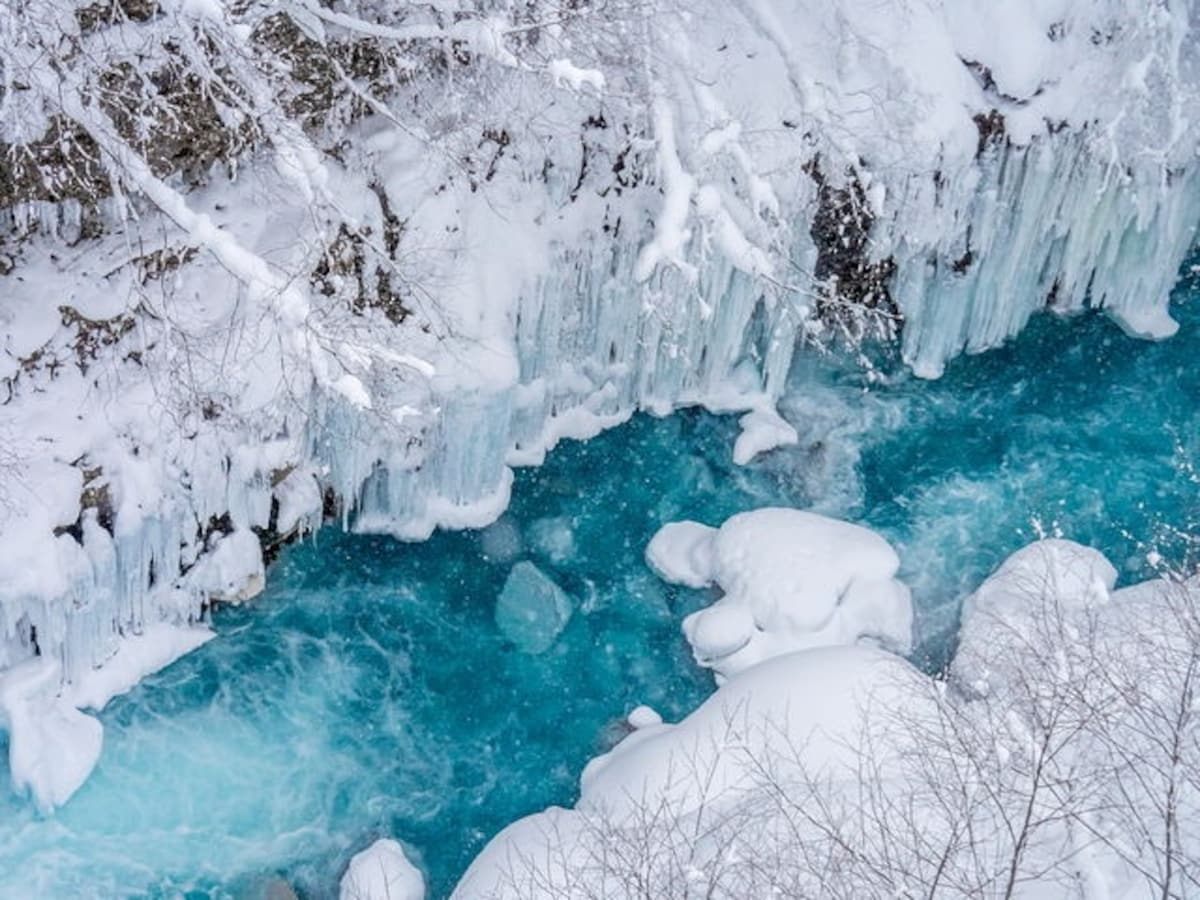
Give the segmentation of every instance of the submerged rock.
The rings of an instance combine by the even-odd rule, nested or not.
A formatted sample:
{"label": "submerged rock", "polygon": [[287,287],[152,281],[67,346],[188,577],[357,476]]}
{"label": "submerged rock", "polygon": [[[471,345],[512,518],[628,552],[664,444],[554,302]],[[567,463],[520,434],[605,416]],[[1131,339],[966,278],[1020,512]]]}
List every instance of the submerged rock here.
{"label": "submerged rock", "polygon": [[491,525],[480,531],[480,548],[485,558],[494,563],[508,563],[520,556],[523,548],[520,529],[511,516],[505,515]]}
{"label": "submerged rock", "polygon": [[496,623],[501,632],[523,652],[533,654],[545,652],[552,646],[570,619],[573,607],[571,597],[553,580],[530,561],[522,561],[513,566],[497,601],[495,612]]}
{"label": "submerged rock", "polygon": [[576,553],[576,544],[573,526],[570,518],[565,516],[538,519],[529,525],[529,537],[534,548],[553,564],[560,565],[572,559]]}
{"label": "submerged rock", "polygon": [[263,900],[298,900],[298,896],[289,883],[281,878],[273,877],[264,884],[262,891],[262,896]]}

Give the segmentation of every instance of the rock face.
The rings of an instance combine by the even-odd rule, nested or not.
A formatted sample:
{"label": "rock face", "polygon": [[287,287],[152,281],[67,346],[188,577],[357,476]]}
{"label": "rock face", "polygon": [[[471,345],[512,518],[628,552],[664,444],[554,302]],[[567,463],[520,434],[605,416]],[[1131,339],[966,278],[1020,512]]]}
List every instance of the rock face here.
{"label": "rock face", "polygon": [[407,858],[400,844],[391,839],[380,839],[368,848],[353,857],[340,883],[339,900],[425,900],[425,883],[422,874]]}
{"label": "rock face", "polygon": [[523,561],[513,566],[497,601],[495,612],[496,623],[501,632],[523,652],[531,654],[542,654],[551,647],[568,622],[574,606],[568,594],[552,579],[531,562]]}

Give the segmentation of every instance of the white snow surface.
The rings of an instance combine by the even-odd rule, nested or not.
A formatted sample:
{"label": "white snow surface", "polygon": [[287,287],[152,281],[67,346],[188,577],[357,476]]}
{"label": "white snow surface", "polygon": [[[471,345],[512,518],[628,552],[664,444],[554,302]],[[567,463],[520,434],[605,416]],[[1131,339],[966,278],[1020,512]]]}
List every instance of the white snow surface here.
{"label": "white snow surface", "polygon": [[[1110,562],[1098,551],[1064,539],[1045,539],[1016,551],[963,603],[958,646],[953,663],[954,676],[970,690],[984,693],[1002,688],[1007,681],[1024,676],[1022,658],[1027,654],[1053,652],[1058,621],[1094,611],[1108,604],[1118,574]],[[1054,612],[1053,618],[1048,616],[1048,603]]]}
{"label": "white snow surface", "polygon": [[744,466],[762,453],[780,447],[798,444],[798,435],[794,427],[787,422],[773,409],[760,409],[747,412],[739,421],[741,431],[735,443],[733,454],[734,462]]}
{"label": "white snow surface", "polygon": [[[741,749],[744,744],[758,757],[784,759],[793,751],[798,755],[790,764],[803,765],[810,774],[848,781],[857,779],[847,747],[860,744],[869,722],[862,713],[873,706],[911,716],[920,716],[918,685],[922,677],[901,658],[874,648],[847,646],[786,653],[751,668],[730,681],[680,723],[642,726],[611,751],[592,760],[582,773],[579,809],[593,809],[622,818],[637,815],[645,798],[666,798],[674,815],[685,816],[707,798],[732,798],[751,778],[751,761]],[[693,768],[705,778],[702,786],[682,773]]]}
{"label": "white snow surface", "polygon": [[685,619],[683,627],[698,662],[725,679],[765,659],[811,647],[852,644],[866,638],[903,654],[912,647],[912,604],[908,589],[895,578],[900,559],[885,539],[866,528],[801,510],[767,508],[732,516],[718,530],[693,522],[670,523],[659,530],[646,549],[647,563],[664,579],[697,588],[716,584],[724,593],[715,603]]}
{"label": "white snow surface", "polygon": [[128,636],[123,640],[117,653],[101,667],[95,669],[65,689],[61,696],[76,708],[100,711],[114,698],[131,690],[145,677],[162,670],[181,657],[203,645],[217,635],[207,626],[180,627],[159,623],[149,627],[141,634]]}
{"label": "white snow surface", "polygon": [[548,69],[551,78],[556,86],[567,87],[578,92],[586,86],[599,93],[603,92],[605,85],[605,79],[603,73],[593,68],[581,68],[576,66],[568,59],[559,58],[551,60]]}
{"label": "white snow surface", "polygon": [[339,900],[424,900],[426,893],[424,877],[407,857],[402,846],[396,841],[389,839],[381,839],[352,858],[340,883]]}

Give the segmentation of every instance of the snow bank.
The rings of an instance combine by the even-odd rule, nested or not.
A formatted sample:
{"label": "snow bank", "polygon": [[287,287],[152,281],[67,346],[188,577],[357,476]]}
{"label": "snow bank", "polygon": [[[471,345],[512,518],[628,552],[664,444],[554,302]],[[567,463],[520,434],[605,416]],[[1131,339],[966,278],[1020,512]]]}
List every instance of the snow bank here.
{"label": "snow bank", "polygon": [[389,839],[381,839],[352,858],[340,883],[339,900],[425,900],[425,884],[423,875],[408,859],[400,843]]}
{"label": "snow bank", "polygon": [[715,584],[725,592],[714,604],[686,618],[683,627],[698,662],[726,678],[765,659],[805,648],[849,644],[867,638],[903,654],[911,648],[912,606],[908,589],[894,578],[900,561],[888,542],[868,529],[800,510],[769,508],[733,516],[717,530],[694,522],[671,523],[659,530],[645,552],[649,565],[664,579],[696,588]]}
{"label": "snow bank", "polygon": [[[1165,820],[1162,797],[1173,796],[1170,815],[1181,822],[1200,822],[1200,797],[1191,774],[1200,767],[1200,745],[1194,740],[1196,675],[1200,657],[1200,579],[1160,578],[1113,591],[1116,571],[1101,553],[1066,540],[1037,541],[1012,555],[966,603],[959,646],[951,671],[980,733],[996,743],[1001,779],[1011,758],[1022,779],[1033,761],[1044,767],[1043,783],[1072,785],[1067,805],[1076,820],[1063,827],[1042,828],[1071,851],[1062,869],[1085,878],[1091,896],[1140,897],[1146,892],[1145,873],[1163,863],[1164,846],[1144,839],[1147,822],[1157,829]],[[1200,848],[1200,836],[1189,826],[1176,838],[1181,858],[1193,859]],[[1078,827],[1105,838],[1098,842],[1077,840]]]}
{"label": "snow bank", "polygon": [[[551,807],[543,811],[524,817],[509,825],[492,838],[471,863],[451,895],[452,900],[549,900],[571,896],[571,887],[589,884],[591,880],[587,872],[594,850],[587,822],[574,810]],[[609,895],[617,898],[620,893],[614,892]]]}
{"label": "snow bank", "polygon": [[118,652],[101,667],[93,670],[65,688],[62,693],[63,698],[77,708],[100,711],[115,697],[130,691],[144,678],[165,668],[215,637],[215,633],[206,626],[181,627],[158,623],[147,628],[142,634],[126,636],[121,643]]}
{"label": "snow bank", "polygon": [[646,800],[665,799],[674,816],[685,816],[702,802],[731,802],[756,779],[755,763],[772,759],[803,770],[807,776],[852,781],[857,777],[855,747],[864,746],[865,732],[890,715],[919,716],[924,677],[898,656],[862,645],[818,648],[783,654],[739,673],[677,725],[643,725],[606,754],[592,760],[582,773],[579,809],[598,811],[618,818],[635,815]]}

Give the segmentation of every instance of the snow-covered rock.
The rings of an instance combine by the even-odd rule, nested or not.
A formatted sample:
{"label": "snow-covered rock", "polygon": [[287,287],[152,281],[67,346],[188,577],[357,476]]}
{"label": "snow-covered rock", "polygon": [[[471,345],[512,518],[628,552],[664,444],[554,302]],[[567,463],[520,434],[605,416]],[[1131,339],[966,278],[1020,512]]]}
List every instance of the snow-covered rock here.
{"label": "snow-covered rock", "polygon": [[278,504],[278,513],[275,528],[280,535],[287,535],[300,526],[319,524],[321,520],[323,503],[319,475],[312,466],[300,466],[289,472],[274,488],[273,492]]}
{"label": "snow-covered rock", "polygon": [[339,900],[425,900],[425,883],[423,875],[409,860],[400,844],[392,839],[381,839],[354,856],[340,882]]}
{"label": "snow-covered rock", "polygon": [[[614,847],[637,847],[646,861],[661,853],[664,872],[671,853],[681,853],[701,867],[705,858],[729,848],[706,846],[704,837],[684,838],[701,829],[693,818],[702,810],[704,824],[738,822],[732,811],[764,787],[763,774],[769,770],[777,788],[797,777],[852,787],[857,781],[863,748],[869,746],[880,771],[895,773],[906,749],[904,733],[889,727],[899,716],[915,722],[932,713],[932,696],[924,677],[899,657],[863,646],[814,649],[783,655],[739,674],[678,724],[664,724],[650,716],[610,752],[594,759],[583,772],[581,798],[574,809],[551,808],[513,823],[492,839],[468,869],[453,893],[455,900],[535,898],[539,900],[569,896],[629,897],[628,872],[619,853],[604,854]],[[642,844],[639,829],[661,827]],[[730,836],[716,828],[718,844]],[[651,882],[661,873],[648,871]]]}
{"label": "snow-covered rock", "polygon": [[[891,714],[915,717],[926,698],[924,677],[898,656],[867,646],[836,646],[785,653],[739,673],[678,724],[644,724],[606,754],[593,759],[583,771],[579,807],[619,816],[636,814],[642,801],[666,799],[675,816],[685,816],[695,805],[721,796],[731,800],[756,777],[755,762],[777,761],[782,765],[803,767],[809,776],[849,780],[855,779],[856,747],[863,746],[864,734]],[[882,756],[874,762],[886,765]]]}
{"label": "snow-covered rock", "polygon": [[511,569],[496,603],[495,618],[499,630],[523,652],[531,654],[543,653],[551,647],[570,619],[573,609],[572,599],[553,579],[531,562],[522,560]]}
{"label": "snow-covered rock", "polygon": [[646,548],[646,558],[648,565],[664,580],[694,588],[701,588],[711,585],[714,579],[714,544],[717,534],[717,529],[692,521],[670,522],[658,530]]}
{"label": "snow-covered rock", "polygon": [[805,648],[849,644],[868,638],[900,653],[911,648],[912,606],[908,589],[895,578],[900,560],[885,539],[863,527],[799,510],[768,508],[733,516],[717,530],[694,522],[669,523],[656,534],[647,548],[646,560],[664,579],[696,588],[716,584],[725,593],[717,602],[685,619],[684,630],[698,662],[726,678],[765,659]]}
{"label": "snow-covered rock", "polygon": [[734,446],[733,459],[738,465],[746,465],[760,454],[779,447],[795,445],[798,441],[798,435],[794,427],[787,422],[773,409],[755,409],[742,416],[739,420],[741,430]]}
{"label": "snow-covered rock", "polygon": [[1026,656],[1054,654],[1075,626],[1075,618],[1107,604],[1118,573],[1101,552],[1068,540],[1049,539],[1038,541],[1015,552],[963,603],[958,645],[951,669],[957,681],[970,692],[987,693],[1024,674]]}
{"label": "snow-covered rock", "polygon": [[521,529],[511,516],[503,515],[495,522],[479,531],[480,549],[484,557],[490,561],[498,563],[511,563],[521,555],[523,548]]}
{"label": "snow-covered rock", "polygon": [[202,556],[187,577],[190,587],[201,595],[222,602],[238,604],[252,598],[262,591],[265,583],[265,569],[261,550],[257,536],[247,529],[237,529],[231,533],[217,538],[209,552]]}

